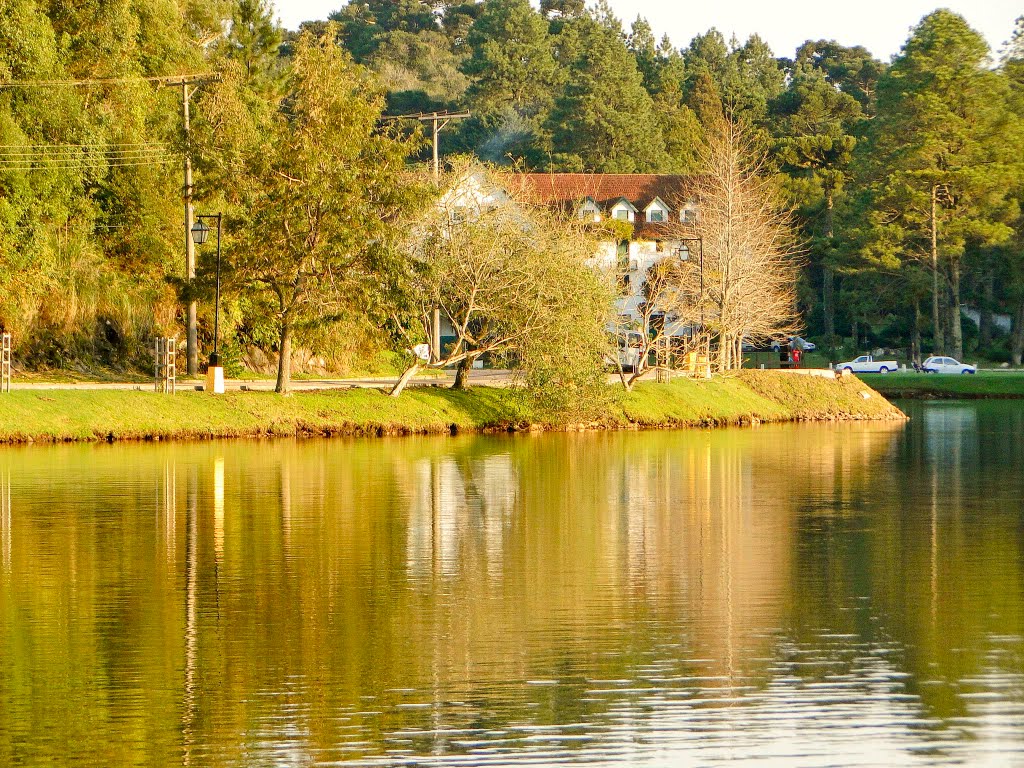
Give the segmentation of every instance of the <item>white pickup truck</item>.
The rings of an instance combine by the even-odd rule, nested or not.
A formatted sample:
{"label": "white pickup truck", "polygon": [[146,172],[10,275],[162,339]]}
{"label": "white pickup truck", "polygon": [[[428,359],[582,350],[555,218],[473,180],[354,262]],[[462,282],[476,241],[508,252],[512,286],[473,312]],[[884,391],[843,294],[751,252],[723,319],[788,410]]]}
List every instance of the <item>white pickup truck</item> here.
{"label": "white pickup truck", "polygon": [[898,370],[898,366],[897,362],[893,360],[885,361],[877,361],[870,355],[863,355],[850,362],[839,363],[835,365],[835,370],[850,373],[878,373],[885,374]]}

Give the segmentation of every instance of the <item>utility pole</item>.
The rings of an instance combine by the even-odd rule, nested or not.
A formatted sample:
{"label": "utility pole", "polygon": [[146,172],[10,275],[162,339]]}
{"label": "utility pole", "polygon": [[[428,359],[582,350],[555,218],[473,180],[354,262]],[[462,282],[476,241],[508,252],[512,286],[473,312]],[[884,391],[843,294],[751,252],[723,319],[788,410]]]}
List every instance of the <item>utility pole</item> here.
{"label": "utility pole", "polygon": [[[185,143],[184,162],[184,185],[183,189],[185,220],[184,218],[186,263],[185,276],[190,285],[195,276],[195,248],[191,234],[194,213],[192,202],[193,183],[192,179],[189,86],[189,82],[182,82],[183,127]],[[197,303],[195,299],[191,297],[187,310],[187,376],[196,377],[198,370]]]}
{"label": "utility pole", "polygon": [[439,133],[454,120],[466,119],[472,115],[469,111],[457,112],[436,112],[420,113],[392,116],[385,116],[380,119],[390,121],[406,119],[415,120],[425,123],[431,123],[432,137],[432,154],[433,176],[436,184],[439,180],[440,173],[439,150]]}
{"label": "utility pole", "polygon": [[[440,178],[439,139],[440,132],[454,120],[466,119],[472,115],[469,111],[457,112],[435,112],[429,113],[419,113],[396,116],[384,116],[382,120],[414,119],[424,123],[431,123],[432,133],[432,165],[434,182],[438,185]],[[440,308],[434,307],[432,315],[431,324],[431,362],[439,362],[441,355],[440,322]]]}
{"label": "utility pole", "polygon": [[[193,188],[191,154],[190,107],[190,98],[197,86],[212,81],[219,81],[220,75],[187,76],[166,82],[164,87],[181,87],[182,104],[184,151],[183,170],[184,174],[183,197],[184,203],[185,276],[189,285],[196,276],[195,247],[191,232],[194,221],[194,215],[192,201]],[[186,343],[187,363],[187,376],[196,377],[198,370],[197,301],[190,299],[187,309],[187,339]]]}

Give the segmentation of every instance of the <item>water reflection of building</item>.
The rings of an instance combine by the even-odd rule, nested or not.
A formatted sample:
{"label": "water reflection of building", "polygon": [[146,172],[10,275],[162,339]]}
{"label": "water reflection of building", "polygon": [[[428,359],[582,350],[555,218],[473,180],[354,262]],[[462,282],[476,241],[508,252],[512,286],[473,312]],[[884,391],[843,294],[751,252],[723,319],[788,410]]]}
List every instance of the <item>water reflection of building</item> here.
{"label": "water reflection of building", "polygon": [[[674,613],[696,655],[717,660],[718,674],[731,675],[739,659],[765,656],[764,627],[777,627],[792,595],[795,531],[809,495],[827,497],[837,488],[850,495],[867,479],[863,468],[891,450],[901,425],[855,432],[834,426],[782,432],[777,440],[762,432],[619,435],[568,435],[503,444],[498,452],[468,457],[443,451],[417,459],[412,472],[397,470],[406,480],[410,501],[406,532],[407,575],[425,586],[432,574],[451,580],[445,602],[430,607],[445,614],[446,632],[460,637],[464,662],[474,656],[473,646],[511,648],[557,624],[568,646],[587,647],[617,627],[630,626],[644,610]],[[522,645],[508,657],[522,661]]]}
{"label": "water reflection of building", "polygon": [[492,578],[497,578],[503,569],[506,528],[516,499],[517,477],[508,455],[500,453],[479,458],[460,459],[442,456],[429,457],[418,460],[413,469],[407,532],[407,569],[414,579],[424,579],[434,573],[450,577],[466,569],[473,570],[479,566]]}

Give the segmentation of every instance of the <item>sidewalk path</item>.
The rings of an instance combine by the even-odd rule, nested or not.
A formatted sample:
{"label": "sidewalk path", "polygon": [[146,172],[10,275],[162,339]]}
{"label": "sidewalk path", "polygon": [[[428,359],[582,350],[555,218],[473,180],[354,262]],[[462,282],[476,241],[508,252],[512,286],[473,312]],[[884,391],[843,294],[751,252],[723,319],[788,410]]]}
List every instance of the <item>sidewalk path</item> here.
{"label": "sidewalk path", "polygon": [[[46,382],[20,381],[15,377],[11,384],[11,390],[130,390],[153,391],[153,382]],[[293,391],[305,391],[358,388],[389,388],[397,382],[397,377],[377,378],[329,379],[292,379],[291,386]],[[515,382],[515,373],[507,370],[483,369],[472,371],[470,378],[470,385],[505,387]],[[225,382],[226,390],[274,391],[275,379],[249,380],[229,379]],[[455,371],[445,371],[444,375],[415,378],[409,383],[408,387],[433,386],[450,386],[454,381]],[[178,389],[187,390],[203,386],[204,379],[181,379],[177,383]]]}

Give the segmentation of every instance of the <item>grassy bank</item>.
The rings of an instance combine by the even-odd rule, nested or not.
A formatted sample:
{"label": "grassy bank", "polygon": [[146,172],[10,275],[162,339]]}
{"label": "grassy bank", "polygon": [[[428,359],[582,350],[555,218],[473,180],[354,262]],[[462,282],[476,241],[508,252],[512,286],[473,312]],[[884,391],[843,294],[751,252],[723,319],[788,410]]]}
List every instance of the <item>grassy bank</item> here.
{"label": "grassy bank", "polygon": [[885,375],[861,375],[861,379],[888,398],[927,399],[1024,399],[1024,373],[1014,372],[982,371],[973,375],[943,375],[911,373],[893,373]]}
{"label": "grassy bank", "polygon": [[[431,387],[410,390],[395,400],[376,390],[302,392],[283,398],[268,392],[236,392],[217,397],[193,391],[170,396],[140,391],[17,391],[0,396],[0,442],[178,439],[312,435],[436,434],[449,432],[537,428],[580,428],[565,418],[537,413],[521,391],[482,387],[463,392]],[[658,428],[807,420],[902,418],[901,413],[854,378],[839,381],[748,370],[734,377],[719,377],[712,381],[679,380],[670,384],[642,383],[627,395],[617,396],[597,420],[583,426],[597,428]]]}

